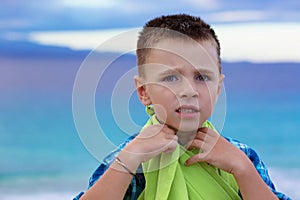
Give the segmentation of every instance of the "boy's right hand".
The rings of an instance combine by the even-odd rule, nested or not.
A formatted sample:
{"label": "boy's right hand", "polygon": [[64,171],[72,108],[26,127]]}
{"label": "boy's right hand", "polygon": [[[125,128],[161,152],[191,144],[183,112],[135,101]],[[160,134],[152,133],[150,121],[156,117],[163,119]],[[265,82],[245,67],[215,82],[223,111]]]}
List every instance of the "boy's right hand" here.
{"label": "boy's right hand", "polygon": [[175,131],[164,125],[157,124],[159,125],[152,125],[145,128],[138,134],[134,140],[133,140],[124,148],[123,153],[130,154],[130,157],[134,157],[139,164],[143,162],[147,161],[163,152],[174,152],[178,144],[178,137],[176,136]]}

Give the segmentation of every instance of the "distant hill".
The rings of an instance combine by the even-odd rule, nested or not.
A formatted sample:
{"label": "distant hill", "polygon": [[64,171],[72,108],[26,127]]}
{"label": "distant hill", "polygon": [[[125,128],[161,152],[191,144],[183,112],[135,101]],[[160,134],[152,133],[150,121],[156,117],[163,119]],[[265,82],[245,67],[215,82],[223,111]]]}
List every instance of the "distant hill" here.
{"label": "distant hill", "polygon": [[67,58],[84,57],[88,55],[89,51],[74,51],[68,48],[63,47],[49,46],[42,45],[26,41],[17,41],[1,40],[0,38],[0,57],[29,57],[33,58],[42,57],[53,57],[62,58],[60,57]]}
{"label": "distant hill", "polygon": [[[47,87],[53,87],[57,89],[66,87],[71,89],[76,73],[83,61],[91,51],[77,51],[67,48],[50,46],[46,46],[24,41],[8,41],[0,40],[0,87],[8,89],[11,87],[24,85],[28,84],[28,86],[37,85],[48,85]],[[223,61],[223,72],[226,76],[225,81],[226,91],[233,91],[246,92],[250,91],[259,92],[278,91],[283,90],[285,91],[300,92],[300,82],[298,77],[300,73],[300,63],[261,63],[239,62],[231,63]],[[135,56],[128,54],[123,56],[118,60],[114,62],[111,69],[107,71],[109,77],[112,81],[116,79],[121,75],[131,68],[136,66]],[[100,62],[111,56],[118,55],[111,53],[99,53]],[[46,80],[50,79],[57,80],[50,84]],[[19,77],[21,73],[23,76]]]}
{"label": "distant hill", "polygon": [[300,63],[259,63],[241,62],[237,62],[233,63],[223,62],[223,72],[225,75],[225,82],[227,90],[237,90],[241,92],[255,91],[260,92],[272,92],[276,91],[293,92],[300,91],[300,79],[298,78],[300,71]]}

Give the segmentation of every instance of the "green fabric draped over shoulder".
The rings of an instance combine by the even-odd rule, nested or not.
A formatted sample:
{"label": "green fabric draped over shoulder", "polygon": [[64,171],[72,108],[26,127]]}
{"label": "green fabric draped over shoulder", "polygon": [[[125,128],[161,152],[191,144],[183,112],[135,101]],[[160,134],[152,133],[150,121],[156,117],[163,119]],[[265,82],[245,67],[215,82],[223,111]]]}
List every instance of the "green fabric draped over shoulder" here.
{"label": "green fabric draped over shoulder", "polygon": [[[238,187],[233,175],[226,172],[204,162],[201,162],[188,166],[183,165],[187,159],[199,152],[195,151],[189,151],[180,145],[178,145],[175,151],[171,153],[163,153],[142,164],[143,169],[146,182],[145,188],[138,199],[141,200],[239,200],[241,199],[238,193]],[[152,116],[145,125],[144,128],[154,124],[159,124],[151,107],[147,107],[147,113]],[[202,126],[207,127],[216,130],[208,120]]]}

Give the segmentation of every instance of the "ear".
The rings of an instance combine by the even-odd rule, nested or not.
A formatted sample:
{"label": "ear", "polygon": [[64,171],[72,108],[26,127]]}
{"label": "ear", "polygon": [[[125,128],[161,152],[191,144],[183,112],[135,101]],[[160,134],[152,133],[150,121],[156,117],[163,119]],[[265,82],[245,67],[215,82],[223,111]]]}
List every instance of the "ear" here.
{"label": "ear", "polygon": [[150,105],[152,103],[150,98],[147,93],[147,89],[143,79],[141,77],[137,76],[135,76],[134,79],[135,84],[138,96],[142,104],[146,106]]}
{"label": "ear", "polygon": [[221,91],[224,78],[225,78],[225,75],[224,74],[220,74],[220,79],[219,80],[217,94],[219,95]]}

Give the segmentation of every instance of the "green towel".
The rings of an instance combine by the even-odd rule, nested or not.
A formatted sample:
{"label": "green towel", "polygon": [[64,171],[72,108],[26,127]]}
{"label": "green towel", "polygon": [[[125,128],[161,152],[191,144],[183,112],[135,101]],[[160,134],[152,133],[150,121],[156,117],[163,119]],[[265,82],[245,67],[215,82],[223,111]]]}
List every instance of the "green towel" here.
{"label": "green towel", "polygon": [[[146,181],[146,185],[144,190],[139,197],[138,200],[230,200],[239,200],[241,199],[238,194],[238,187],[233,175],[230,174],[213,166],[203,162],[194,164],[190,166],[185,166],[184,164],[187,159],[199,152],[195,151],[189,151],[179,145],[173,153],[163,153],[142,164],[144,174]],[[147,113],[152,115],[144,127],[154,124],[158,124],[159,123],[156,118],[153,110],[151,107],[147,107]],[[215,129],[210,122],[206,121],[203,126]]]}

